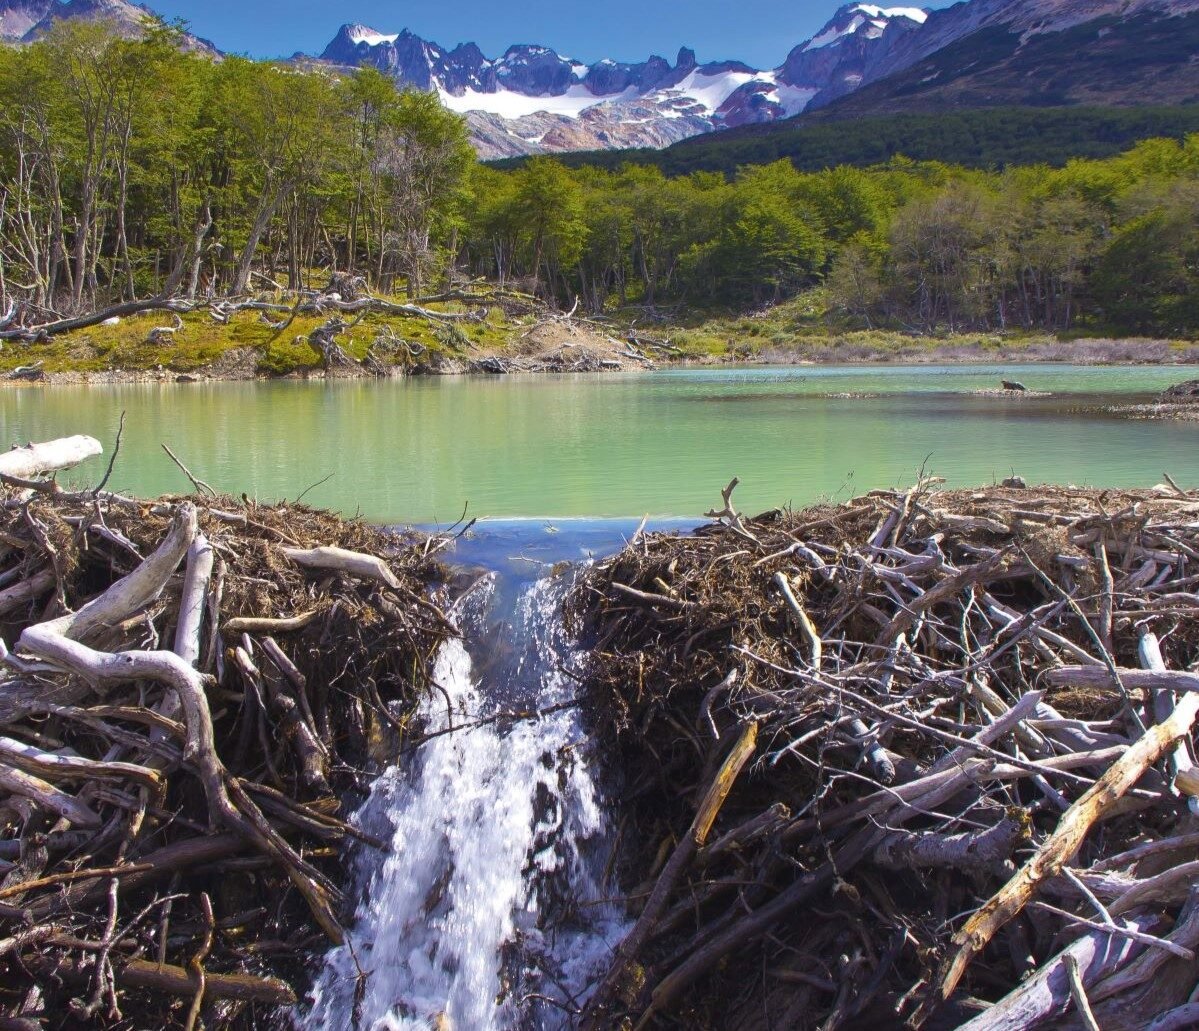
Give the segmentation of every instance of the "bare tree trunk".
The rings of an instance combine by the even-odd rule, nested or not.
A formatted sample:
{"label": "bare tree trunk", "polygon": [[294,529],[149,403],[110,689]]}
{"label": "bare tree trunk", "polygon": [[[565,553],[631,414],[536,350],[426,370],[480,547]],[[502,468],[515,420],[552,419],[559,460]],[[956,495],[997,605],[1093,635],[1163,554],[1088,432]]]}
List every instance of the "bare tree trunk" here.
{"label": "bare tree trunk", "polygon": [[255,253],[263,235],[273,217],[284,192],[285,188],[281,187],[264,197],[237,266],[233,287],[231,292],[235,295],[244,294],[247,290],[250,273]]}

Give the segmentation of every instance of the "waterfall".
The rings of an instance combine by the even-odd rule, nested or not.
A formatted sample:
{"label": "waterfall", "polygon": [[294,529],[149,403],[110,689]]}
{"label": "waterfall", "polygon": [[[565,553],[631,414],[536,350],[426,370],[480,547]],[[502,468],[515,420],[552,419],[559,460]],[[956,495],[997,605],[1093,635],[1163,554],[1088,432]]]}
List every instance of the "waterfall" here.
{"label": "waterfall", "polygon": [[[362,898],[345,944],[329,953],[313,987],[311,1008],[296,1018],[307,1029],[502,1031],[511,1028],[564,1029],[624,931],[619,912],[602,900],[601,873],[607,854],[603,811],[577,710],[570,706],[575,684],[564,671],[572,660],[559,615],[566,577],[525,583],[510,604],[499,601],[494,579],[461,616],[464,634],[487,642],[479,670],[462,640],[444,644],[432,674],[437,685],[422,707],[426,731],[451,731],[427,739],[413,758],[382,773],[355,819],[360,827],[390,842],[388,855],[361,854],[355,887]],[[503,711],[545,712],[540,718],[487,720]],[[487,626],[488,613],[508,607],[511,621]]]}

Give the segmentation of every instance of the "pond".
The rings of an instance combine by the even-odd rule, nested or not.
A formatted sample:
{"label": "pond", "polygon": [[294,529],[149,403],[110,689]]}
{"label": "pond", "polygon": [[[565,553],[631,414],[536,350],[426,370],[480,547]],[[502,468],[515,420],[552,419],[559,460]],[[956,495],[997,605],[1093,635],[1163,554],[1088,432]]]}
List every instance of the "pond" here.
{"label": "pond", "polygon": [[[266,500],[296,499],[382,522],[452,523],[468,504],[471,515],[501,517],[696,516],[712,506],[732,476],[742,480],[736,499],[747,511],[814,502],[912,482],[921,466],[957,485],[981,484],[1019,474],[1027,480],[1111,486],[1151,486],[1167,471],[1180,481],[1199,482],[1199,423],[1127,420],[1110,415],[1105,405],[1148,401],[1165,386],[1199,374],[1183,367],[966,366],[677,368],[648,374],[431,378],[387,381],[154,384],[14,389],[0,394],[0,433],[8,443],[89,432],[111,447],[122,410],[128,412],[125,433],[111,486],[143,496],[187,490],[190,485],[159,446],[166,442],[194,472],[220,490]],[[1014,399],[973,393],[998,387],[1001,379],[1015,379],[1050,397]],[[75,481],[95,483],[104,471],[99,458],[76,470]]]}

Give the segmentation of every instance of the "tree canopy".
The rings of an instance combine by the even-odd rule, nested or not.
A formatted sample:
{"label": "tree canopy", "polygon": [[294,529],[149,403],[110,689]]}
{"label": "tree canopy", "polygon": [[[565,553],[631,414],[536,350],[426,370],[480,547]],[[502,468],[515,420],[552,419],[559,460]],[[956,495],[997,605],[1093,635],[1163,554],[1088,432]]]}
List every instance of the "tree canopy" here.
{"label": "tree canopy", "polygon": [[1192,335],[1199,325],[1199,135],[1145,139],[1113,156],[982,169],[894,154],[877,163],[802,170],[790,158],[672,176],[657,166],[627,162],[605,167],[540,157],[505,170],[475,162],[464,122],[429,93],[398,90],[394,80],[371,68],[347,74],[233,57],[216,62],[181,50],[178,30],[159,25],[137,40],[124,40],[97,24],[62,22],[32,47],[0,50],[0,318],[15,303],[53,314],[146,297],[242,294],[261,288],[301,290],[336,273],[363,277],[372,289],[415,295],[465,277],[484,277],[597,313],[625,305],[752,308],[818,287],[834,323],[923,330],[1068,329],[1087,324],[1123,332]]}

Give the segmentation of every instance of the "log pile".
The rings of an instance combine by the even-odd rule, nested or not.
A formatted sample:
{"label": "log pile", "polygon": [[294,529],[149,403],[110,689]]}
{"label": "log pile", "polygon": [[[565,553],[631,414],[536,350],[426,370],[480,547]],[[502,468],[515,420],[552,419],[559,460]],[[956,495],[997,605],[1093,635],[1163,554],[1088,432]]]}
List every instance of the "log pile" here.
{"label": "log pile", "polygon": [[394,756],[418,701],[429,688],[430,658],[453,628],[429,598],[438,541],[377,530],[296,504],[267,506],[217,497],[139,502],[103,490],[70,492],[34,475],[79,460],[90,438],[76,438],[49,449],[20,449],[0,458],[0,883],[0,1027],[259,1027],[303,989],[305,955],[341,938],[343,847],[365,838],[338,815],[367,780],[364,768]]}
{"label": "log pile", "polygon": [[620,772],[619,863],[632,926],[581,1017],[584,1028],[969,1028],[973,1031],[1043,1027],[1123,1029],[1199,1027],[1199,781],[1192,753],[1199,689],[1199,495],[1170,486],[1139,492],[1055,488],[942,491],[924,480],[907,492],[877,492],[841,506],[747,518],[736,510],[731,484],[712,523],[689,536],[638,533],[621,554],[594,566],[568,603],[575,630],[593,650],[588,675],[599,732],[611,734]]}

